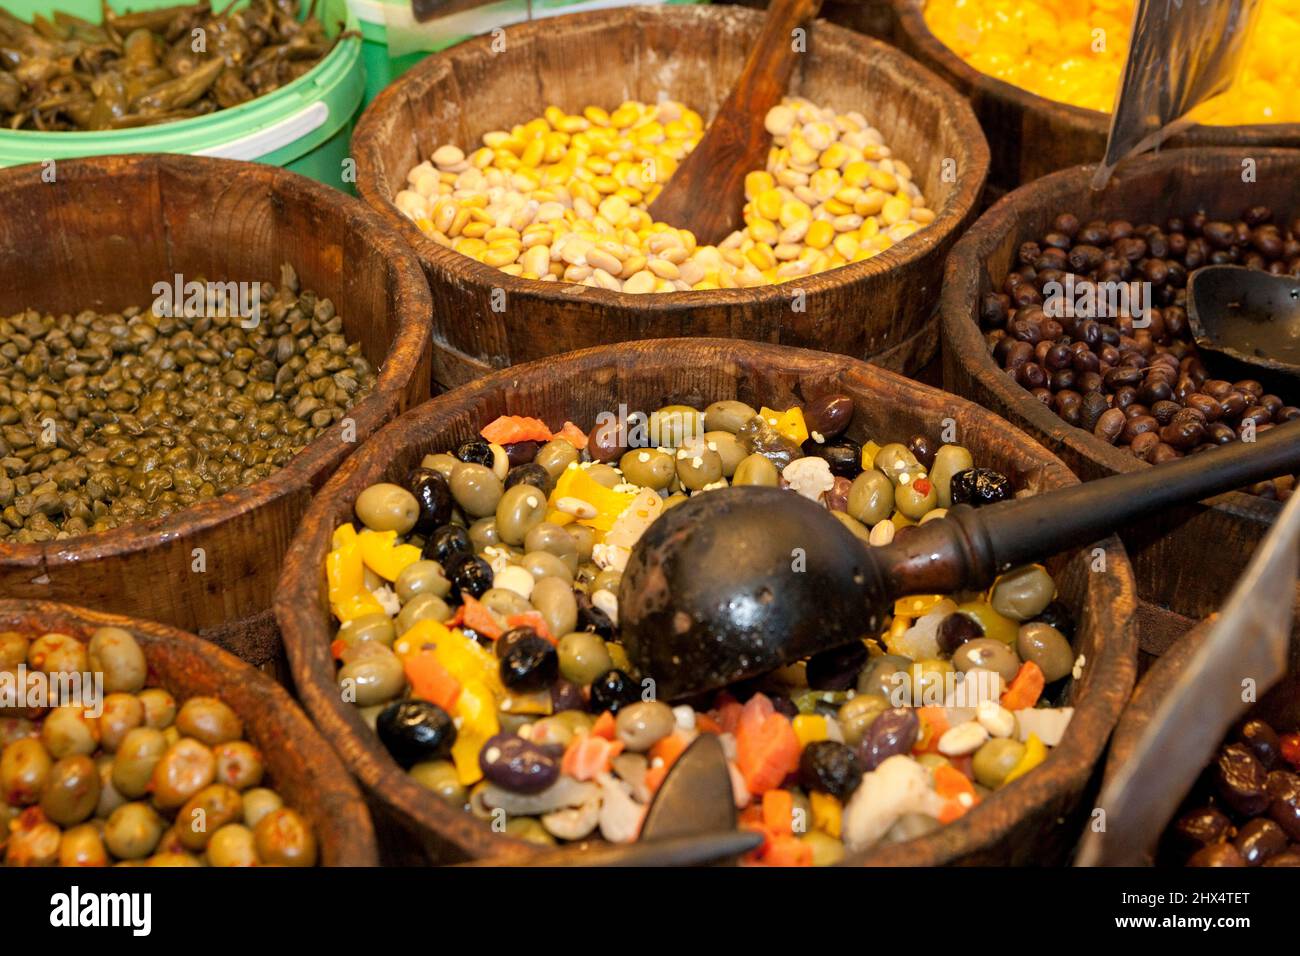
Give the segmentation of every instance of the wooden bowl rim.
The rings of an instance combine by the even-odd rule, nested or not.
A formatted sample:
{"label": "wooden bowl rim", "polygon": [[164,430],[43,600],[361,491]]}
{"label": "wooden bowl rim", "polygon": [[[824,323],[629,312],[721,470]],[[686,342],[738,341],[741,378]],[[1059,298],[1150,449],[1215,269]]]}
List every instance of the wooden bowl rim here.
{"label": "wooden bowl rim", "polygon": [[[354,812],[338,820],[338,857],[322,866],[377,866],[379,861],[374,831],[368,810],[360,790],[338,756],[284,688],[233,655],[195,635],[161,623],[104,612],[60,602],[0,598],[0,627],[36,619],[56,629],[69,620],[89,629],[110,626],[125,629],[140,638],[148,660],[150,647],[166,646],[194,664],[218,673],[223,684],[252,685],[272,699],[277,715],[277,727],[286,735],[285,746],[295,749],[303,760],[322,765],[320,777],[328,780],[328,795]],[[321,807],[334,818],[342,815],[324,799]],[[246,725],[245,739],[251,739],[246,715],[240,714]],[[316,833],[323,857],[324,841],[320,833]]]}
{"label": "wooden bowl rim", "polygon": [[[363,113],[353,137],[353,152],[357,165],[357,185],[360,196],[404,237],[421,261],[440,274],[481,287],[503,289],[507,295],[558,305],[581,304],[601,309],[644,309],[668,313],[704,308],[783,302],[789,298],[791,283],[743,289],[696,290],[667,294],[639,295],[568,283],[547,283],[515,277],[434,242],[394,205],[379,184],[376,171],[381,164],[380,117],[401,108],[403,93],[415,78],[432,73],[445,62],[491,55],[492,36],[481,36],[427,57],[387,87]],[[990,168],[990,150],[974,111],[940,76],[893,46],[819,19],[812,26],[812,37],[823,35],[862,47],[862,57],[886,62],[903,74],[910,74],[917,88],[927,89],[938,110],[954,123],[961,181],[930,224],[876,256],[800,279],[797,288],[809,294],[863,282],[921,260],[955,232],[974,209]],[[763,13],[735,6],[679,5],[633,6],[564,15],[545,22],[556,29],[594,25],[637,25],[646,19],[711,21],[725,18],[758,24]],[[515,34],[539,30],[535,20],[505,28],[506,43]]]}
{"label": "wooden bowl rim", "polygon": [[[990,207],[954,245],[947,260],[939,308],[945,346],[981,389],[992,394],[1017,416],[1016,426],[1025,421],[1033,432],[1047,437],[1079,457],[1097,463],[1110,474],[1134,471],[1153,466],[1077,427],[1068,424],[997,367],[987,347],[974,314],[978,306],[979,287],[987,258],[1003,236],[1017,233],[1024,210],[1050,204],[1056,196],[1087,188],[1098,165],[1089,163],[1060,170],[1012,190]],[[1126,160],[1120,171],[1131,174],[1177,167],[1194,157],[1240,159],[1240,149],[1229,147],[1171,149]],[[1206,500],[1231,513],[1273,521],[1281,511],[1281,503],[1235,491]],[[1255,151],[1253,159],[1291,161],[1300,172],[1300,150],[1274,147]]]}
{"label": "wooden bowl rim", "polygon": [[[888,0],[907,39],[962,84],[964,94],[978,93],[994,99],[1011,102],[1024,112],[1038,115],[1051,113],[1066,118],[1071,125],[1105,138],[1109,134],[1111,112],[1092,110],[1048,98],[984,73],[969,64],[933,34],[924,19],[923,8],[926,0]],[[1283,138],[1300,135],[1300,123],[1244,124],[1230,126],[1195,124],[1177,135],[1188,142],[1219,145],[1231,142],[1241,146],[1260,145]]]}
{"label": "wooden bowl rim", "polygon": [[[103,531],[45,542],[16,544],[0,541],[0,564],[43,571],[49,567],[81,563],[154,548],[161,541],[176,539],[220,525],[310,484],[337,456],[347,457],[346,444],[359,444],[361,438],[377,428],[386,416],[396,411],[431,337],[432,296],[424,272],[405,243],[399,241],[367,205],[312,179],[278,167],[209,157],[154,153],[59,160],[59,176],[73,177],[153,176],[170,167],[182,172],[201,173],[204,178],[225,181],[233,189],[238,182],[256,176],[258,182],[275,191],[286,192],[336,218],[343,209],[356,215],[353,228],[391,264],[397,284],[392,294],[396,304],[396,332],[377,371],[377,382],[368,396],[347,411],[356,424],[357,443],[344,443],[337,438],[337,423],[309,443],[275,474],[163,517],[154,517]],[[37,188],[44,168],[36,163],[0,171],[0,197],[10,190]]]}
{"label": "wooden bowl rim", "polygon": [[[333,529],[334,502],[361,469],[406,441],[407,431],[432,432],[446,413],[472,407],[476,396],[518,388],[522,380],[556,376],[569,367],[603,357],[609,369],[645,350],[671,355],[683,347],[714,352],[716,364],[734,360],[765,362],[807,374],[823,368],[829,359],[866,382],[886,382],[925,404],[942,402],[970,419],[984,419],[1024,438],[1023,452],[1041,460],[1045,488],[1069,486],[1079,481],[1065,465],[1014,427],[974,403],[861,361],[790,347],[730,339],[684,338],[653,340],[590,348],[501,370],[424,403],[384,426],[358,454],[351,456],[322,489],[304,517],[277,586],[274,605],[299,698],[317,726],[372,796],[456,851],[508,864],[523,861],[536,849],[518,840],[494,833],[471,815],[445,804],[410,779],[388,755],[352,705],[344,703],[337,692],[334,663],[327,650],[333,635],[319,611],[324,595],[323,553]],[[1138,641],[1132,619],[1138,602],[1131,566],[1119,539],[1113,535],[1096,545],[1106,549],[1106,574],[1087,574],[1087,594],[1097,594],[1107,613],[1118,612],[1120,619],[1093,622],[1098,629],[1113,625],[1113,631],[1099,634],[1087,681],[1088,697],[1077,706],[1066,737],[1041,767],[932,835],[851,857],[851,864],[939,865],[958,855],[996,844],[1025,816],[1048,805],[1062,787],[1081,786],[1093,772],[1133,685]]]}

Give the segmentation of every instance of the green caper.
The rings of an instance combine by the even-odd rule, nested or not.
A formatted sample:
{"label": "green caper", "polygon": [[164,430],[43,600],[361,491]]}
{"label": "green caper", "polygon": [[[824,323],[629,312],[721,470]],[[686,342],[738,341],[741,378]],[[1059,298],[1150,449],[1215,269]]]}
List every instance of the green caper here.
{"label": "green caper", "polygon": [[419,505],[413,494],[400,486],[389,483],[378,483],[363,490],[356,500],[354,510],[358,518],[369,528],[376,531],[395,531],[400,535],[404,535],[411,530],[419,516]]}
{"label": "green caper", "polygon": [[946,508],[952,507],[951,480],[956,473],[975,467],[971,453],[963,446],[952,444],[945,444],[939,448],[935,454],[933,466],[930,471],[930,479],[935,485],[939,507]]}
{"label": "green caper", "polygon": [[732,481],[734,486],[754,486],[777,487],[779,483],[779,474],[770,459],[760,453],[753,453],[744,458],[738,465],[734,473]]}
{"label": "green caper", "polygon": [[451,492],[458,506],[470,517],[477,518],[494,515],[504,491],[502,482],[491,469],[479,464],[462,462],[453,470],[449,483]]}
{"label": "green caper", "polygon": [[496,529],[499,539],[506,544],[518,546],[523,544],[529,531],[543,522],[548,509],[546,496],[539,490],[529,485],[521,484],[506,490],[502,495],[496,507]]}
{"label": "green caper", "polygon": [[627,481],[633,484],[658,490],[666,488],[675,474],[676,463],[672,455],[652,448],[650,449],[634,449],[625,453],[620,460],[620,466]]}
{"label": "green caper", "polygon": [[850,487],[846,508],[848,514],[866,526],[871,527],[889,517],[894,510],[895,494],[893,483],[881,472],[874,469],[868,469],[859,474],[853,481]]}
{"label": "green caper", "polygon": [[740,428],[757,414],[757,410],[743,402],[732,400],[721,400],[708,405],[704,412],[704,426],[710,431],[723,431],[734,435]]}

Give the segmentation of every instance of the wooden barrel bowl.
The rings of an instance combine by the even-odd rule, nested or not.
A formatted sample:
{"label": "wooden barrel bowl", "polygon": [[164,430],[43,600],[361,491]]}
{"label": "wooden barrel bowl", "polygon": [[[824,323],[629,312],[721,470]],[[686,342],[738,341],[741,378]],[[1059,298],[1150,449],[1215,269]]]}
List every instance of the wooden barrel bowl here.
{"label": "wooden barrel bowl", "polygon": [[[493,374],[426,403],[390,424],[340,468],[312,505],[286,563],[274,605],[300,698],[322,732],[370,793],[379,817],[400,821],[436,863],[486,857],[518,862],[529,851],[526,845],[491,832],[485,824],[422,789],[397,766],[351,704],[341,701],[330,649],[335,630],[328,606],[324,561],[334,527],[353,518],[352,504],[361,490],[377,481],[399,480],[427,453],[455,446],[500,414],[527,414],[550,420],[592,421],[597,412],[626,401],[628,408],[653,409],[671,402],[707,403],[727,398],[782,408],[832,392],[849,393],[857,405],[850,434],[903,442],[919,431],[932,432],[947,418],[955,419],[958,437],[982,464],[1004,471],[1020,489],[1040,491],[1075,483],[1059,460],[991,414],[963,400],[862,362],[797,349],[731,340],[682,339],[654,341],[591,349]],[[1119,541],[1113,536],[1095,546],[1105,550],[1105,571],[1094,574],[1088,548],[1048,561],[1063,599],[1077,616],[1076,650],[1087,656],[1087,674],[1069,690],[1075,713],[1066,736],[1041,768],[985,802],[958,821],[925,838],[880,849],[850,862],[863,864],[1040,863],[1065,859],[1078,829],[1059,825],[1075,811],[1136,676],[1136,639],[1131,620],[1136,601],[1130,568]]]}
{"label": "wooden barrel bowl", "polygon": [[[1300,209],[1295,183],[1300,175],[1300,150],[1252,150],[1259,179],[1249,185],[1241,182],[1242,151],[1221,147],[1213,150],[1171,150],[1123,164],[1106,190],[1096,193],[1089,187],[1093,167],[1078,167],[1058,172],[1013,191],[988,210],[954,248],[947,265],[942,305],[944,386],[997,413],[1044,444],[1084,480],[1152,466],[1064,421],[1006,374],[990,355],[978,322],[978,301],[1011,270],[1019,243],[1040,237],[1057,214],[1068,210],[1083,219],[1124,217],[1136,222],[1160,221],[1201,207],[1211,216],[1235,216],[1248,206],[1269,205],[1277,211]],[[1281,511],[1279,502],[1236,492],[1154,516],[1120,531],[1133,564],[1143,605],[1139,609],[1143,650],[1158,654],[1188,628],[1220,607],[1256,546]]]}
{"label": "wooden barrel bowl", "polygon": [[[436,243],[392,204],[409,171],[443,142],[472,147],[484,132],[529,120],[554,102],[575,110],[592,103],[612,108],[629,97],[653,101],[661,94],[679,98],[709,117],[730,90],[764,16],[736,6],[663,6],[614,9],[525,23],[505,29],[506,56],[496,56],[491,35],[472,40],[426,58],[381,94],[360,119],[353,143],[359,192],[415,249],[429,276],[435,304],[434,376],[437,386],[453,387],[500,368],[584,347],[645,338],[680,336],[734,337],[832,351],[913,373],[936,354],[935,311],[944,255],[971,217],[982,190],[988,161],[987,147],[970,107],[932,74],[889,46],[820,21],[809,29],[809,55],[798,58],[790,89],[820,104],[866,112],[898,156],[910,162],[937,218],[917,235],[873,258],[800,280],[805,309],[791,308],[795,285],[640,296],[581,285],[518,279]],[[942,181],[941,161],[955,160],[955,182]]]}
{"label": "wooden barrel bowl", "polygon": [[[174,514],[88,535],[34,544],[0,543],[0,595],[78,602],[208,635],[254,664],[268,663],[278,647],[268,610],[281,559],[313,492],[357,444],[386,421],[429,395],[430,298],[425,277],[408,249],[359,200],[275,167],[196,157],[151,155],[59,161],[57,167],[25,166],[0,173],[0,316],[31,308],[54,313],[146,306],[155,299],[154,284],[180,274],[189,279],[278,282],[281,263],[292,262],[304,286],[334,300],[350,341],[358,341],[379,375],[373,392],[349,411],[357,440],[348,442],[338,422],[271,477]],[[207,571],[192,572],[196,548],[203,548]]]}
{"label": "wooden barrel bowl", "polygon": [[[932,34],[923,15],[926,0],[892,0],[897,24],[895,39],[899,46],[968,97],[988,138],[992,154],[989,185],[1001,193],[1052,172],[1079,164],[1099,162],[1104,157],[1110,126],[1110,114],[1061,103],[1030,92],[975,69]],[[1229,126],[1196,125],[1168,140],[1168,146],[1233,146],[1252,151],[1264,146],[1300,147],[1300,123]]]}
{"label": "wooden barrel bowl", "polygon": [[[1199,623],[1149,667],[1139,682],[1116,727],[1106,759],[1103,784],[1110,781],[1131,759],[1135,747],[1152,720],[1164,698],[1179,682],[1187,665],[1208,635],[1212,617]],[[1264,719],[1278,730],[1300,728],[1300,641],[1293,637],[1287,675],[1264,695],[1247,715]],[[1154,856],[1148,853],[1146,861],[1148,865],[1154,863]],[[1300,620],[1300,600],[1296,601],[1296,615]]]}
{"label": "wooden barrel bowl", "polygon": [[194,635],[163,624],[106,613],[62,603],[0,599],[0,630],[18,631],[34,638],[51,631],[66,634],[86,644],[97,629],[110,625],[132,632],[146,655],[150,686],[162,686],[180,701],[196,696],[218,696],[243,720],[245,738],[262,752],[269,785],[310,822],[317,838],[321,866],[378,866],[374,829],[362,795],[336,755],[284,689],[236,657]]}

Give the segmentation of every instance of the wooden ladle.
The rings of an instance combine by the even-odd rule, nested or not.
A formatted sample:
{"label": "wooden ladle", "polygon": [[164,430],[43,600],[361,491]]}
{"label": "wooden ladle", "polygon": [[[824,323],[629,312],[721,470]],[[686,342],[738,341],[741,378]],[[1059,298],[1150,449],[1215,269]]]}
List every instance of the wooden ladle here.
{"label": "wooden ladle", "polygon": [[767,18],[736,83],[693,151],[683,161],[648,208],[653,220],[690,230],[700,244],[717,244],[741,224],[744,176],[750,171],[765,168],[771,138],[765,127],[766,114],[783,98],[797,56],[805,55],[797,50],[793,31],[815,18],[822,0],[770,0]]}
{"label": "wooden ladle", "polygon": [[1255,442],[1240,442],[1162,465],[1024,499],[1008,500],[976,509],[961,504],[949,510],[946,518],[916,526],[895,542],[879,547],[866,545],[818,503],[778,488],[736,487],[707,492],[667,512],[648,528],[634,549],[621,580],[619,607],[621,639],[636,669],[655,680],[659,699],[680,699],[762,673],[878,631],[895,599],[910,594],[943,593],[990,584],[1001,571],[1089,542],[1154,512],[1300,469],[1300,424],[1298,420],[1264,431]]}

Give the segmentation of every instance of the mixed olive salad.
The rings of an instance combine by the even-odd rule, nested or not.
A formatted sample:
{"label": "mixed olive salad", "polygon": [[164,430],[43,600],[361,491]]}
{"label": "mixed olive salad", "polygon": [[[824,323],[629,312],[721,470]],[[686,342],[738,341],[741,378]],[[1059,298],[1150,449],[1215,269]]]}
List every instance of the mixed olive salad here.
{"label": "mixed olive salad", "polygon": [[340,625],[333,646],[341,695],[357,705],[392,757],[420,784],[506,833],[543,845],[598,836],[610,842],[635,841],[647,805],[677,758],[699,733],[717,734],[727,755],[742,824],[766,835],[750,862],[778,865],[831,864],[854,851],[931,832],[1039,765],[1061,738],[1073,711],[1050,703],[1082,666],[1071,647],[1073,624],[1048,572],[1037,564],[1009,570],[986,592],[917,595],[898,600],[885,631],[701,699],[671,703],[654,699],[653,682],[636,673],[619,641],[618,583],[634,544],[660,514],[693,496],[731,485],[779,486],[821,503],[865,542],[883,545],[962,502],[979,507],[1014,494],[1007,476],[975,465],[969,449],[918,435],[907,443],[860,443],[846,434],[855,410],[850,396],[829,394],[783,411],[720,400],[702,410],[677,404],[584,433],[569,421],[556,433],[535,417],[501,416],[454,450],[427,455],[401,482],[369,485],[355,501],[356,520],[337,527],[326,563],[329,600]]}
{"label": "mixed olive salad", "polygon": [[1300,731],[1281,734],[1262,719],[1248,719],[1236,727],[1194,794],[1195,807],[1177,819],[1166,834],[1162,847],[1163,857],[1195,867],[1300,866]]}
{"label": "mixed olive salad", "polygon": [[[9,866],[103,866],[110,865],[193,866],[315,865],[317,840],[308,822],[265,785],[262,753],[244,738],[241,718],[221,699],[199,695],[179,703],[166,689],[149,685],[145,654],[130,631],[102,626],[84,644],[69,634],[47,632],[33,640],[16,631],[0,632],[0,672],[48,676],[102,674],[104,695],[95,708],[88,697],[56,700],[51,707],[0,718],[0,854]],[[50,689],[77,685],[51,681]]]}

